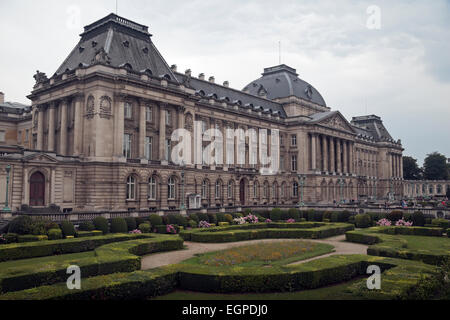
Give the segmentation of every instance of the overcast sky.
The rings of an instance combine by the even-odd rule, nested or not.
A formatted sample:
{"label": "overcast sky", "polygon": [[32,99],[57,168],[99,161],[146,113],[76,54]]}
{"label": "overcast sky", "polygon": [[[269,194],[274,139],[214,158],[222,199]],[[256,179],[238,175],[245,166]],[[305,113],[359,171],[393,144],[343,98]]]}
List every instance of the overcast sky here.
{"label": "overcast sky", "polygon": [[[222,1],[210,0],[194,1],[182,0],[118,1],[118,15],[148,26],[154,42],[169,65],[177,64],[179,72],[190,68],[195,76],[202,72],[208,77],[214,75],[217,82],[229,81],[232,87],[240,89],[259,77],[264,68],[279,64],[278,42],[281,41],[281,62],[297,69],[299,77],[313,85],[321,93],[329,107],[342,113],[350,121],[352,116],[371,114],[381,116],[385,125],[395,139],[401,139],[405,149],[404,154],[418,158],[420,166],[426,154],[437,150],[450,158],[450,0],[416,1],[343,1],[233,0]],[[13,1],[0,0],[0,91],[5,92],[7,101],[31,103],[26,97],[31,91],[36,70],[52,75],[77,43],[84,26],[97,20],[116,10],[116,0],[92,1],[27,1],[23,0]],[[368,8],[374,5],[379,8],[379,21],[376,9]]]}

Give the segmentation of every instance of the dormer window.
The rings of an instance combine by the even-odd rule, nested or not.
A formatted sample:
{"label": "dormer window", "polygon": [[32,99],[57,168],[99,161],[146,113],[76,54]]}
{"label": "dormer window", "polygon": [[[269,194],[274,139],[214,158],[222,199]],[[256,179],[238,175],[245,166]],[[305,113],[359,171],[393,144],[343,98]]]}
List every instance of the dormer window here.
{"label": "dormer window", "polygon": [[129,46],[129,41],[125,41],[124,40],[123,45],[128,48]]}
{"label": "dormer window", "polygon": [[92,47],[96,47],[98,43],[96,41],[92,41],[91,43]]}
{"label": "dormer window", "polygon": [[141,50],[146,54],[148,54],[149,50],[147,47],[145,47]]}

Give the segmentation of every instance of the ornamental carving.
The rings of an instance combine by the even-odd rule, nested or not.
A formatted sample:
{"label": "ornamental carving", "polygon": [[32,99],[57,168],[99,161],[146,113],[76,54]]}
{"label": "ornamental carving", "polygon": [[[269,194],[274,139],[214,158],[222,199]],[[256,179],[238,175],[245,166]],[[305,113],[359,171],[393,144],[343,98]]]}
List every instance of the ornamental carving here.
{"label": "ornamental carving", "polygon": [[95,103],[94,97],[92,95],[88,97],[86,107],[86,118],[91,119],[94,117]]}
{"label": "ornamental carving", "polygon": [[190,130],[188,131],[192,131],[193,127],[193,118],[191,114],[189,112],[187,115],[186,113],[185,120],[185,129]]}
{"label": "ornamental carving", "polygon": [[110,119],[112,112],[112,107],[111,98],[107,96],[103,96],[101,99],[100,104],[100,117],[103,118]]}
{"label": "ornamental carving", "polygon": [[322,122],[324,124],[334,128],[339,128],[344,130],[348,130],[348,126],[346,124],[340,117],[333,117],[328,119],[327,119]]}

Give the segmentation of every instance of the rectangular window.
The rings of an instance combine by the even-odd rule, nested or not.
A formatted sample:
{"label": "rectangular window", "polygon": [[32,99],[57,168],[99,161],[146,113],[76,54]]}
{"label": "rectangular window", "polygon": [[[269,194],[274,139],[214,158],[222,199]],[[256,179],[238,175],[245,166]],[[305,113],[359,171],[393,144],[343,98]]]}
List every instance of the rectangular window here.
{"label": "rectangular window", "polygon": [[171,111],[167,110],[166,109],[165,116],[166,125],[171,126],[172,122],[171,115]]}
{"label": "rectangular window", "polygon": [[28,142],[29,136],[29,129],[26,129],[25,134],[25,136],[24,141],[27,142]]}
{"label": "rectangular window", "polygon": [[123,156],[126,158],[131,158],[131,135],[129,134],[124,134],[123,149]]}
{"label": "rectangular window", "polygon": [[280,171],[284,171],[284,156],[280,156],[280,160],[279,167]]}
{"label": "rectangular window", "polygon": [[292,155],[291,160],[291,171],[297,171],[297,157],[296,155]]}
{"label": "rectangular window", "polygon": [[284,145],[283,144],[283,136],[281,133],[279,136],[280,146]]}
{"label": "rectangular window", "polygon": [[166,161],[170,161],[171,149],[171,143],[170,139],[166,139],[165,154],[165,159]]}
{"label": "rectangular window", "polygon": [[292,135],[291,138],[291,144],[292,146],[296,146],[297,144],[297,135],[295,134],[296,135]]}
{"label": "rectangular window", "polygon": [[22,132],[20,129],[18,132],[17,140],[18,144],[21,144],[22,140]]}
{"label": "rectangular window", "polygon": [[5,142],[5,131],[0,131],[0,142]]}
{"label": "rectangular window", "polygon": [[148,122],[152,122],[153,116],[153,114],[152,107],[146,107],[146,121]]}
{"label": "rectangular window", "polygon": [[132,108],[131,103],[127,102],[126,102],[124,106],[124,115],[126,119],[131,119],[132,117]]}
{"label": "rectangular window", "polygon": [[145,156],[147,160],[152,160],[152,137],[146,137],[145,140]]}

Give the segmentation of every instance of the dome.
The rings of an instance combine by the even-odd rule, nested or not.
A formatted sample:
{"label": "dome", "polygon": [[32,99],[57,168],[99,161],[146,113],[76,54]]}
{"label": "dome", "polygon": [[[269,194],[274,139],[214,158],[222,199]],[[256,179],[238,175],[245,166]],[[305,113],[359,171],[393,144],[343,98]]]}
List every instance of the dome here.
{"label": "dome", "polygon": [[286,65],[282,64],[274,67],[265,68],[262,77],[248,84],[243,90],[257,96],[263,96],[271,100],[284,97],[295,96],[305,100],[326,107],[326,103],[321,95],[313,86],[299,78],[296,70]]}

